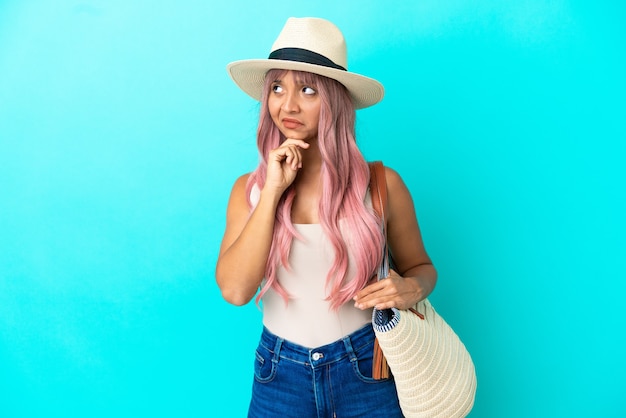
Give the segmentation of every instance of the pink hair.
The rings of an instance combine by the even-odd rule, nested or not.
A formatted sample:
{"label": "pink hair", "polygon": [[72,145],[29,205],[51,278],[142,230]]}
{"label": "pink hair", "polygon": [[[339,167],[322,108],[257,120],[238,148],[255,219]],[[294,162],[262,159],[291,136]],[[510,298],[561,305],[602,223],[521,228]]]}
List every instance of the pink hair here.
{"label": "pink hair", "polygon": [[[323,193],[319,205],[319,215],[321,226],[333,246],[335,255],[333,264],[326,278],[326,284],[333,309],[337,309],[352,298],[373,276],[380,261],[384,242],[379,219],[364,203],[369,183],[369,167],[355,142],[355,109],[348,92],[344,86],[335,80],[307,72],[297,72],[304,82],[316,88],[321,100],[318,133],[318,141],[322,159],[321,173]],[[290,187],[283,193],[277,209],[272,243],[266,267],[266,282],[256,299],[257,303],[271,286],[287,301],[289,296],[277,281],[278,266],[290,267],[288,261],[292,240],[301,238],[291,222],[291,210],[295,195],[294,187]],[[285,70],[272,70],[267,73],[261,102],[260,117],[257,133],[257,143],[260,154],[260,164],[250,176],[247,185],[248,200],[253,186],[263,187],[267,171],[267,154],[278,146],[286,139],[273,122],[268,110],[267,97],[271,84]],[[355,277],[348,277],[349,253],[353,258]]]}

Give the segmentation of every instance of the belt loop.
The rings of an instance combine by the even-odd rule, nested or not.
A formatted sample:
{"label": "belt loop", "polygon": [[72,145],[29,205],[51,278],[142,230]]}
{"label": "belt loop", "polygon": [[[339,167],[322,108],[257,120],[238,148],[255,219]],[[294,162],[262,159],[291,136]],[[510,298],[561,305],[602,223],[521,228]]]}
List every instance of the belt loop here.
{"label": "belt loop", "polygon": [[351,362],[353,362],[357,360],[357,358],[352,346],[350,338],[350,336],[348,335],[342,339],[347,353],[348,353]]}
{"label": "belt loop", "polygon": [[283,341],[285,341],[283,339],[277,336],[276,335],[276,340],[274,348],[274,354],[271,361],[275,364],[277,364],[279,360],[279,356]]}

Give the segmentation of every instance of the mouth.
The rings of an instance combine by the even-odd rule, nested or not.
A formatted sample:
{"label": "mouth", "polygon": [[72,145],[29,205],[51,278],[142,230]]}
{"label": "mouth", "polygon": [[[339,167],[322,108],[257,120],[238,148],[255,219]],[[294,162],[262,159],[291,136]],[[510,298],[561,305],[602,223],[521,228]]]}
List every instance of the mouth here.
{"label": "mouth", "polygon": [[288,129],[295,129],[303,125],[302,124],[299,120],[288,118],[284,118],[282,121],[283,126],[284,126]]}

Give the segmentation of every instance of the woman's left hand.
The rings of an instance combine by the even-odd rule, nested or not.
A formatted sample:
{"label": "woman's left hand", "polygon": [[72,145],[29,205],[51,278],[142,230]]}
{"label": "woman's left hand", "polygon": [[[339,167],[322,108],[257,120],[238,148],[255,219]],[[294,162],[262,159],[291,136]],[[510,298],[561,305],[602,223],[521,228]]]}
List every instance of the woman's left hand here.
{"label": "woman's left hand", "polygon": [[408,309],[424,298],[425,296],[424,288],[417,277],[402,277],[395,270],[390,270],[389,276],[383,280],[379,280],[367,286],[357,293],[354,299],[356,307],[360,309],[366,309],[375,307],[380,310],[394,307],[400,309]]}

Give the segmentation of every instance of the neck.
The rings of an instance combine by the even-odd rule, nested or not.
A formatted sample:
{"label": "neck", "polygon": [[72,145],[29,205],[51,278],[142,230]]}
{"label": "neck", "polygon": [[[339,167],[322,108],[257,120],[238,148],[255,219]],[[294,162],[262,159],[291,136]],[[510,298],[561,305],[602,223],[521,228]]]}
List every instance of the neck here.
{"label": "neck", "polygon": [[302,167],[299,171],[296,181],[298,186],[313,185],[313,184],[318,185],[320,180],[320,176],[322,160],[318,144],[316,140],[314,140],[309,142],[310,146],[308,149],[302,150]]}
{"label": "neck", "polygon": [[307,149],[302,151],[302,166],[297,175],[294,185],[296,189],[296,193],[292,208],[292,222],[297,223],[312,224],[319,223],[318,212],[319,203],[321,196],[321,170],[322,160],[317,141],[309,141],[311,146]]}

